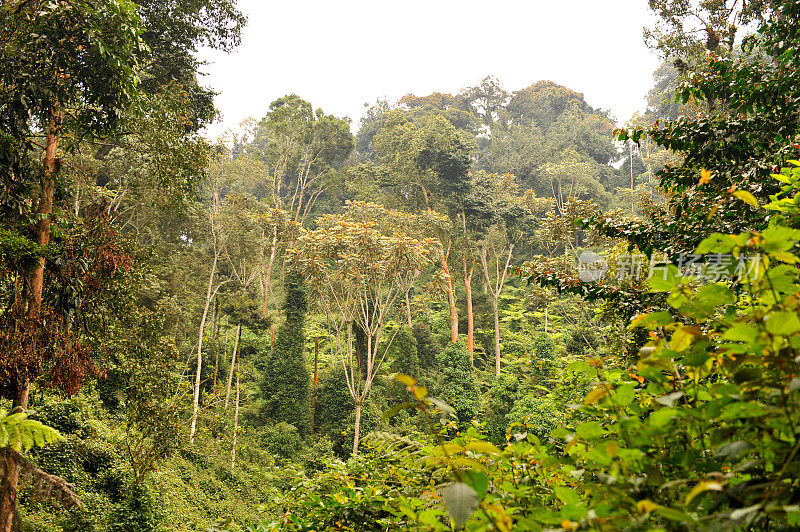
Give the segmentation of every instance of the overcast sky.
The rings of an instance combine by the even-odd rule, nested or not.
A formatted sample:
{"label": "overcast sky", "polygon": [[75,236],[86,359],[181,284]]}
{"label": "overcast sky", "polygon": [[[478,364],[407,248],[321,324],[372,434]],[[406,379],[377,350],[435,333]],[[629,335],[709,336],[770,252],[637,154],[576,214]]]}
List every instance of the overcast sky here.
{"label": "overcast sky", "polygon": [[507,90],[516,90],[540,80],[551,80],[583,93],[590,105],[610,110],[622,122],[642,107],[659,59],[642,42],[642,27],[652,22],[645,0],[496,0],[490,1],[452,0],[340,0],[335,2],[316,0],[239,0],[240,9],[250,18],[239,48],[230,55],[205,50],[200,57],[207,61],[203,83],[220,93],[215,100],[223,119],[207,131],[212,138],[250,116],[261,119],[274,99],[293,92],[329,113],[352,118],[355,130],[366,103],[381,98],[396,100],[409,92],[421,96],[435,91],[457,93],[461,88],[476,84],[487,75],[496,75]]}

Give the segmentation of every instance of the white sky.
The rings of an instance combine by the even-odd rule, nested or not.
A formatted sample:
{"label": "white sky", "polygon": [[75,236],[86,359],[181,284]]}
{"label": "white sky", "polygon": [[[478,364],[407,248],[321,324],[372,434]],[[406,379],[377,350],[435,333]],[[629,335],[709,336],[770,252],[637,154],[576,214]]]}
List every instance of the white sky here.
{"label": "white sky", "polygon": [[645,0],[499,0],[478,2],[471,0],[336,0],[239,0],[240,9],[250,18],[239,48],[230,55],[205,50],[200,57],[209,62],[202,83],[221,93],[215,100],[223,119],[209,128],[208,135],[213,138],[250,116],[261,119],[274,99],[293,92],[329,113],[352,118],[355,132],[366,102],[372,103],[378,98],[398,99],[409,92],[421,96],[435,91],[457,93],[461,88],[476,84],[487,75],[496,75],[507,90],[516,90],[542,79],[552,80],[584,94],[590,105],[610,110],[622,122],[642,107],[659,59],[643,44],[642,27],[652,21]]}

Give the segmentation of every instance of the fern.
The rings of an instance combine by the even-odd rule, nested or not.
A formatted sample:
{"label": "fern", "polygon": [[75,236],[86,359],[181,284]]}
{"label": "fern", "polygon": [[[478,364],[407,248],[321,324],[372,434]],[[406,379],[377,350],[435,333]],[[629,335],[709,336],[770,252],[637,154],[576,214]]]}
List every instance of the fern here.
{"label": "fern", "polygon": [[34,446],[41,447],[58,440],[62,438],[58,431],[39,422],[27,418],[27,413],[21,412],[9,414],[4,409],[0,409],[0,448],[8,447],[17,452],[28,451]]}

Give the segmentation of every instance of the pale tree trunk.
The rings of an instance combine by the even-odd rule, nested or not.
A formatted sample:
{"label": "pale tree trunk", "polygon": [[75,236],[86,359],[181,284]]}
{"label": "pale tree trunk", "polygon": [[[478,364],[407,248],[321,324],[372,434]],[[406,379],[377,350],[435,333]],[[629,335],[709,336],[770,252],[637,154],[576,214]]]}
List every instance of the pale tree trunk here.
{"label": "pale tree trunk", "polygon": [[631,216],[635,215],[635,204],[634,193],[635,185],[634,181],[633,160],[633,142],[629,140],[630,156],[629,162],[630,166],[631,191]]}
{"label": "pale tree trunk", "polygon": [[[224,408],[228,408],[234,372],[235,367],[238,363],[237,355],[241,332],[241,324],[237,324],[237,326],[232,356],[225,397]],[[238,380],[238,373],[237,378]]]}
{"label": "pale tree trunk", "polygon": [[499,312],[497,300],[493,296],[493,306],[494,328],[494,336],[495,358],[495,371],[496,375],[500,375],[501,362],[500,345],[499,316]]}
{"label": "pale tree trunk", "polygon": [[409,287],[404,293],[407,322],[409,329],[412,328],[412,314],[409,294],[410,290]]}
{"label": "pale tree trunk", "polygon": [[215,346],[215,360],[212,390],[216,396],[217,383],[219,364],[219,325],[220,313],[218,307],[219,305],[218,300],[215,296],[212,318],[213,329],[212,330],[212,336]]}
{"label": "pale tree trunk", "polygon": [[[55,192],[55,180],[58,169],[57,155],[64,112],[60,104],[56,101],[50,114],[43,160],[43,179],[37,212],[39,220],[34,228],[37,244],[42,246],[49,245]],[[7,452],[3,478],[0,482],[0,532],[11,532],[16,512],[16,498],[19,484],[20,468],[10,453]],[[42,302],[45,259],[41,256],[29,276],[29,292],[27,296],[27,315],[34,327],[38,327],[36,321],[39,317]],[[22,381],[14,383],[14,396],[12,402],[12,412],[21,412],[27,410],[30,390],[30,382],[26,376]]]}
{"label": "pale tree trunk", "polygon": [[547,333],[548,333],[548,320],[549,302],[545,307],[545,313],[544,332]]}
{"label": "pale tree trunk", "polygon": [[269,297],[271,286],[271,278],[274,267],[275,260],[277,255],[278,241],[277,226],[273,228],[272,240],[270,246],[270,255],[265,268],[262,264],[261,286],[263,305],[263,314],[265,318],[269,317]]}
{"label": "pale tree trunk", "polygon": [[196,432],[197,420],[199,409],[199,401],[201,377],[202,365],[202,352],[205,324],[212,298],[216,290],[213,289],[214,281],[218,260],[218,255],[215,250],[207,291],[205,304],[199,328],[197,354],[196,365],[197,363],[193,395],[193,410],[190,428],[190,442],[193,443]]}
{"label": "pale tree trunk", "polygon": [[353,450],[352,455],[354,458],[357,457],[360,435],[360,426],[362,407],[362,400],[360,400],[355,402],[355,412],[354,435]]}
{"label": "pale tree trunk", "polygon": [[234,422],[232,447],[231,462],[231,470],[235,468],[238,427],[238,423],[240,403],[240,377],[238,369],[238,364],[237,362],[236,383],[236,401]]}
{"label": "pale tree trunk", "polygon": [[480,252],[480,256],[483,269],[485,283],[492,297],[494,318],[495,359],[495,369],[496,375],[500,376],[500,334],[499,311],[499,297],[503,288],[514,247],[513,243],[508,249],[505,262],[502,271],[500,271],[501,259],[497,251],[494,251],[495,257],[494,257],[496,269],[495,273],[496,277],[493,285],[489,275],[489,267],[487,257],[488,250],[484,247]]}
{"label": "pale tree trunk", "polygon": [[467,322],[468,327],[467,336],[467,345],[470,357],[471,364],[474,368],[474,319],[471,286],[472,277],[474,270],[475,261],[474,257],[468,268],[467,251],[467,229],[466,218],[464,210],[462,208],[461,217],[463,231],[462,260],[463,276],[466,296]]}

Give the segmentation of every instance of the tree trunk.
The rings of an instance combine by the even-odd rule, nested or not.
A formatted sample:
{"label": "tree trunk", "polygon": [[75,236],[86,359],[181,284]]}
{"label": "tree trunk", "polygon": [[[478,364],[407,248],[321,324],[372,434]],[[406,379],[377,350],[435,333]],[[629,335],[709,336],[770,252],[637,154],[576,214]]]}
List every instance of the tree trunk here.
{"label": "tree trunk", "polygon": [[545,314],[544,331],[547,335],[548,331],[548,320],[549,302],[545,307]]}
{"label": "tree trunk", "polygon": [[[43,163],[44,177],[37,212],[40,218],[34,229],[37,243],[42,246],[49,244],[55,191],[55,180],[58,169],[57,157],[63,116],[63,110],[57,101],[51,112],[48,128]],[[19,482],[20,468],[10,453],[6,453],[6,463],[4,469],[5,473],[0,484],[0,532],[11,532],[15,518],[16,500]],[[30,291],[27,296],[27,313],[35,328],[41,309],[45,263],[45,259],[41,256],[29,276]],[[28,406],[30,382],[26,376],[20,381],[16,382],[11,412],[25,411]]]}
{"label": "tree trunk", "polygon": [[[0,484],[0,532],[12,532],[15,518],[16,502],[20,472],[20,467],[14,459],[12,453],[5,453],[5,474]],[[28,408],[29,388],[27,381],[24,386],[18,389],[12,405],[12,412],[17,412],[24,411]]]}
{"label": "tree trunk", "polygon": [[212,337],[214,341],[215,351],[215,362],[212,389],[215,391],[212,393],[216,394],[217,383],[219,364],[219,325],[220,327],[219,320],[220,316],[218,299],[215,296],[212,318],[213,329],[212,330]]}
{"label": "tree trunk", "polygon": [[315,347],[313,386],[311,401],[311,433],[313,434],[315,430],[316,404],[318,380],[318,369],[319,347],[319,336],[315,336]]}
{"label": "tree trunk", "polygon": [[500,355],[500,335],[499,312],[499,293],[497,296],[493,296],[494,331],[495,357],[496,358],[495,365],[495,372],[498,377],[500,373],[501,360]]}
{"label": "tree trunk", "polygon": [[360,435],[360,424],[361,418],[362,404],[360,401],[356,401],[355,406],[355,412],[354,435],[353,449],[352,456],[353,458],[357,457]]}
{"label": "tree trunk", "polygon": [[215,250],[207,291],[206,300],[198,334],[197,363],[193,397],[193,410],[190,428],[190,442],[193,443],[196,432],[197,420],[199,409],[199,400],[201,376],[202,364],[202,351],[205,323],[207,318],[210,305],[215,290],[213,290],[214,278],[216,274],[218,256]]}
{"label": "tree trunk", "polygon": [[270,245],[270,256],[266,268],[266,272],[262,266],[261,284],[263,305],[262,310],[265,318],[269,317],[269,295],[271,287],[271,277],[277,252],[278,242],[277,227],[273,227],[272,241]]}
{"label": "tree trunk", "polygon": [[236,455],[237,438],[238,430],[238,422],[240,402],[240,381],[238,368],[237,366],[236,379],[236,401],[234,422],[233,435],[232,449],[231,462],[231,467],[232,471],[235,467]]}
{"label": "tree trunk", "polygon": [[456,343],[458,340],[458,318],[452,278],[450,274],[447,255],[449,255],[449,247],[446,255],[444,248],[440,245],[440,251],[442,267],[446,277],[446,288],[448,299],[448,304],[450,316],[451,342]]}
{"label": "tree trunk", "polygon": [[[58,169],[57,153],[60,137],[60,130],[63,117],[63,111],[57,103],[51,113],[50,118],[43,162],[44,177],[37,212],[40,218],[35,227],[36,241],[38,245],[43,246],[49,244],[54,198],[56,173]],[[28,298],[28,316],[34,319],[38,317],[42,300],[45,259],[40,257],[30,275],[30,292]]]}
{"label": "tree trunk", "polygon": [[408,291],[407,289],[404,294],[405,299],[405,303],[407,318],[407,324],[409,328],[412,328],[413,323],[412,322],[412,314],[409,295],[410,287]]}
{"label": "tree trunk", "polygon": [[467,323],[468,327],[467,334],[467,345],[470,356],[471,363],[474,367],[474,319],[471,286],[472,277],[474,269],[474,259],[469,269],[467,265],[466,248],[462,257],[462,262],[464,277],[464,283],[466,294]]}
{"label": "tree trunk", "polygon": [[[237,324],[235,339],[230,368],[227,384],[224,406],[224,408],[228,408],[229,401],[235,367],[238,363],[238,349],[241,332],[241,324]],[[238,380],[238,373],[237,378]]]}
{"label": "tree trunk", "polygon": [[4,458],[5,462],[4,469],[6,473],[4,476],[0,485],[0,515],[2,519],[0,522],[0,531],[5,532],[12,532],[15,513],[15,506],[19,477],[19,467],[11,453],[5,453]]}

